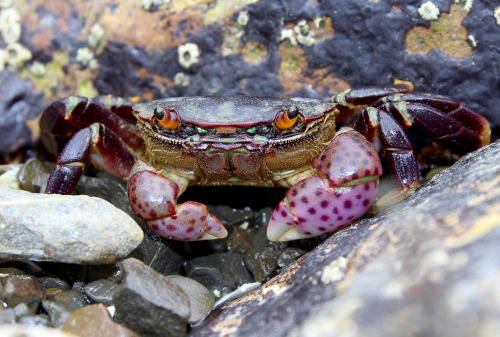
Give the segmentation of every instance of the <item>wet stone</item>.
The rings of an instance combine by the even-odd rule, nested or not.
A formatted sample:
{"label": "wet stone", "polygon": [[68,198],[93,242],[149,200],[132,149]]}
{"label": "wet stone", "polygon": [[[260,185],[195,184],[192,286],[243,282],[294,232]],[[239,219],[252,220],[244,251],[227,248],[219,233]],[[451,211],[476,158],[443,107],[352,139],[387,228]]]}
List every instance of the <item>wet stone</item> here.
{"label": "wet stone", "polygon": [[117,289],[118,285],[110,280],[103,279],[101,280],[97,280],[92,282],[88,284],[83,288],[84,292],[92,302],[97,303],[101,303],[108,306],[113,304],[113,295]]}
{"label": "wet stone", "polygon": [[254,212],[249,208],[240,209],[234,208],[224,205],[220,205],[216,206],[210,206],[210,212],[214,215],[226,226],[233,226],[237,224],[241,223],[245,221],[253,221],[254,217]]}
{"label": "wet stone", "polygon": [[45,289],[54,288],[66,290],[72,289],[71,288],[67,282],[61,279],[54,277],[39,277],[38,279],[41,284]]}
{"label": "wet stone", "polygon": [[[142,241],[143,233],[132,218],[102,199],[82,196],[69,196],[36,194],[9,189],[0,189],[0,258],[21,258],[39,261],[50,261],[72,263],[100,264],[113,262],[122,258],[127,255]],[[44,212],[40,212],[40,208],[44,208]]]}
{"label": "wet stone", "polygon": [[28,275],[18,275],[0,279],[0,283],[2,283],[0,297],[2,301],[6,303],[8,307],[13,308],[21,303],[25,303],[31,312],[36,312],[41,300],[45,299],[47,295],[41,284],[35,277]]}
{"label": "wet stone", "polygon": [[216,253],[210,255],[196,258],[188,261],[186,268],[186,276],[199,282],[219,296],[222,292],[228,293],[236,289],[243,284],[255,282],[254,281],[245,265],[245,256],[242,254],[220,253]]}
{"label": "wet stone", "polygon": [[113,299],[116,311],[115,320],[133,330],[142,336],[184,336],[187,328],[187,320],[190,315],[190,306],[189,299],[185,292],[175,283],[134,258],[128,258],[121,263],[124,274],[120,287],[114,294]]}
{"label": "wet stone", "polygon": [[52,325],[58,327],[62,326],[72,311],[85,306],[88,304],[87,300],[83,294],[78,291],[74,290],[65,290],[57,289],[53,292],[48,294],[48,299],[43,301],[42,302],[42,306],[49,316]]}
{"label": "wet stone", "polygon": [[277,263],[278,267],[282,268],[290,264],[296,260],[298,258],[308,252],[299,248],[297,248],[289,247],[282,251],[282,252],[278,258]]}
{"label": "wet stone", "polygon": [[267,237],[267,227],[260,227],[255,236],[253,236],[245,261],[248,268],[252,274],[255,281],[260,282],[264,280],[277,270],[278,264],[278,260],[282,254],[283,251],[287,248],[288,244],[287,242],[271,242]]}
{"label": "wet stone", "polygon": [[102,304],[93,304],[73,311],[70,315],[62,328],[63,331],[72,333],[79,336],[119,337],[139,337],[135,332],[120,324],[115,322],[111,317],[105,306]]}
{"label": "wet stone", "polygon": [[39,193],[41,188],[54,167],[54,163],[43,163],[40,159],[36,158],[31,158],[22,166],[17,176],[18,181],[21,189],[31,192],[35,193]]}

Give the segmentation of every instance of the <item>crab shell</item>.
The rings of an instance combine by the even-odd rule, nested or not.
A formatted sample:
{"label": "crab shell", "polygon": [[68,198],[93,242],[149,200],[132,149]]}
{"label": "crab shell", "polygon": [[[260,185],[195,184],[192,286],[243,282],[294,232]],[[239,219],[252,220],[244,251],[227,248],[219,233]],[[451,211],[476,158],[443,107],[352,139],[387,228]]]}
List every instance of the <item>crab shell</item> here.
{"label": "crab shell", "polygon": [[[164,175],[170,177],[174,175],[180,176],[189,181],[189,185],[221,185],[228,184],[290,187],[292,182],[286,180],[310,169],[311,163],[330,141],[335,132],[336,103],[326,102],[313,99],[240,96],[220,96],[216,97],[194,97],[181,99],[169,98],[133,106],[145,145],[145,151],[141,156],[155,168],[164,170]],[[271,138],[260,135],[237,134],[236,129],[267,125],[271,128],[277,128],[273,124],[278,114],[292,106],[297,106],[304,129],[300,132],[283,132],[280,136]],[[167,133],[160,133],[155,127],[154,109],[158,107],[175,111],[180,124],[215,130],[213,135],[183,138]]]}

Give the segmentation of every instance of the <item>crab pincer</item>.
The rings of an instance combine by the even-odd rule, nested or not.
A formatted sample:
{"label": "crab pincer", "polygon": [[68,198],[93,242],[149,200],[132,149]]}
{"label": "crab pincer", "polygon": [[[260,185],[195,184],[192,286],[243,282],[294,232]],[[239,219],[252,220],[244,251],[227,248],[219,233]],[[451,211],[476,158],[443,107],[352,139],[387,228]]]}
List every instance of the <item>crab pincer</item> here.
{"label": "crab pincer", "polygon": [[286,196],[275,209],[268,226],[268,238],[273,241],[285,241],[313,237],[334,232],[350,224],[366,213],[377,196],[378,190],[378,180],[383,171],[378,154],[370,142],[356,131],[350,128],[342,128],[337,132],[328,146],[312,164],[317,170],[317,175],[309,177],[295,184],[287,191]]}
{"label": "crab pincer", "polygon": [[133,167],[128,179],[128,195],[131,207],[135,215],[144,219],[150,229],[161,236],[176,240],[189,241],[209,240],[227,237],[227,231],[216,217],[210,214],[207,206],[200,203],[191,201],[178,205],[176,204],[179,191],[178,185],[161,174],[152,167],[147,165],[139,159]]}

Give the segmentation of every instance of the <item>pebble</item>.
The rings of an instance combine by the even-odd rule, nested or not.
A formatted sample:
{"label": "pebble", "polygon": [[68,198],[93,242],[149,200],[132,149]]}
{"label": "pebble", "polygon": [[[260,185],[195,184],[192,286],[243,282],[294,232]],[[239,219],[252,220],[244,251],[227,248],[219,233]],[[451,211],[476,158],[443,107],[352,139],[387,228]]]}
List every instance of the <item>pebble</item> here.
{"label": "pebble", "polygon": [[101,303],[108,306],[113,305],[113,296],[118,286],[117,284],[111,281],[106,279],[97,280],[90,283],[85,286],[83,290],[86,295],[94,302]]}
{"label": "pebble", "polygon": [[0,188],[0,258],[21,258],[39,261],[50,261],[72,263],[99,264],[111,263],[125,257],[140,244],[143,238],[143,232],[133,219],[104,200],[85,196],[70,196],[35,194],[11,189]]}
{"label": "pebble", "polygon": [[75,310],[83,307],[88,304],[85,296],[81,293],[75,290],[65,290],[57,289],[53,292],[48,295],[49,300],[45,300],[41,302],[43,309],[48,313],[52,325],[57,327],[61,327],[65,322],[71,313],[71,312]]}
{"label": "pebble", "polygon": [[218,296],[223,293],[228,293],[236,289],[243,284],[255,282],[254,281],[244,263],[245,256],[242,254],[223,252],[195,258],[189,261],[186,266],[186,276],[199,282],[209,289]]}
{"label": "pebble", "polygon": [[194,324],[206,317],[211,311],[215,303],[215,298],[212,292],[200,283],[192,279],[178,275],[171,275],[166,278],[180,287],[188,297],[190,305],[190,314],[187,320],[189,324]]}
{"label": "pebble", "polygon": [[106,307],[102,304],[93,304],[76,310],[71,313],[62,328],[62,330],[80,336],[118,337],[140,337],[135,332],[120,324],[115,322],[111,317]]}
{"label": "pebble", "polygon": [[35,313],[41,301],[47,298],[47,294],[45,290],[37,279],[30,275],[15,275],[2,278],[0,280],[0,297],[5,304],[10,308],[15,308],[18,304],[25,303],[29,309],[29,311]]}
{"label": "pebble", "polygon": [[187,329],[187,320],[190,316],[190,306],[189,299],[185,292],[176,284],[135,258],[128,258],[121,263],[124,275],[119,289],[114,293],[113,300],[116,309],[115,320],[133,330],[142,336],[184,336]]}
{"label": "pebble", "polygon": [[251,241],[248,252],[246,256],[246,264],[253,276],[255,281],[260,282],[264,281],[268,277],[277,270],[278,264],[278,260],[289,244],[285,242],[271,242],[267,237],[267,227],[261,226],[258,231]]}
{"label": "pebble", "polygon": [[63,331],[58,329],[40,326],[31,326],[21,324],[17,325],[0,325],[0,336],[5,337],[67,337],[78,337],[78,335]]}

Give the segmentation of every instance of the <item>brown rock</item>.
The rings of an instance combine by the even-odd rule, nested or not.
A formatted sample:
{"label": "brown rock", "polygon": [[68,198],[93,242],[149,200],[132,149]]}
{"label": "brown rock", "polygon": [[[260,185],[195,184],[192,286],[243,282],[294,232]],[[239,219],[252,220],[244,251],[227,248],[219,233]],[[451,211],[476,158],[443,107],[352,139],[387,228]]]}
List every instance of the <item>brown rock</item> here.
{"label": "brown rock", "polygon": [[133,331],[120,324],[115,322],[111,317],[105,306],[102,304],[92,304],[73,311],[66,321],[62,329],[64,331],[83,337],[97,336],[104,337],[136,337],[140,336]]}
{"label": "brown rock", "polygon": [[40,282],[35,277],[28,275],[17,275],[15,276],[8,277],[2,280],[3,287],[0,287],[1,292],[0,297],[8,306],[12,308],[21,303],[26,303],[31,311],[36,312],[41,300],[46,299],[47,295]]}

